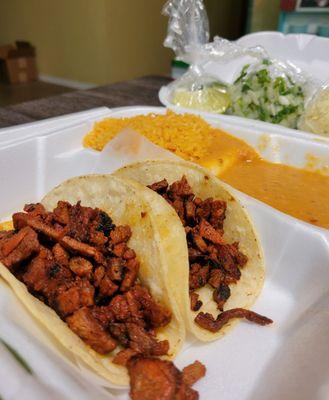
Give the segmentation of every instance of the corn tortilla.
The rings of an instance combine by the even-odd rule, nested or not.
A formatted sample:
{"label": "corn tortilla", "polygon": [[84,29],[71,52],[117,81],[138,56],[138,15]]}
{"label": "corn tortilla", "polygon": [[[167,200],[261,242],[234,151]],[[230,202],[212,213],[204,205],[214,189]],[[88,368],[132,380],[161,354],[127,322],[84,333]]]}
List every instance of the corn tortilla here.
{"label": "corn tortilla", "polygon": [[[225,304],[225,310],[238,307],[249,309],[254,303],[261,291],[263,285],[265,272],[263,254],[256,232],[246,211],[240,202],[231,193],[228,185],[224,184],[207,170],[189,162],[159,160],[157,161],[149,161],[132,164],[122,168],[115,172],[116,176],[129,179],[135,182],[136,189],[145,196],[145,199],[157,213],[158,218],[163,213],[169,213],[168,208],[173,209],[162,197],[145,186],[166,178],[170,184],[185,175],[195,195],[203,199],[210,197],[226,201],[227,205],[226,218],[224,224],[224,238],[230,243],[239,241],[239,248],[248,258],[248,262],[241,270],[241,277],[237,284],[230,286],[231,296]],[[166,284],[179,303],[180,309],[183,314],[186,327],[197,338],[202,341],[211,341],[223,336],[239,321],[233,319],[218,332],[214,333],[207,331],[196,324],[194,320],[199,311],[195,312],[190,309],[189,288],[189,272],[188,249],[184,231],[183,226],[175,211],[175,216],[167,228],[172,237],[171,242],[180,244],[179,263],[173,262],[166,276]],[[201,311],[212,313],[215,317],[218,313],[217,305],[212,299],[212,289],[207,285],[197,291],[203,304]],[[141,184],[144,185],[144,191],[139,188]],[[180,246],[183,239],[184,247]]]}

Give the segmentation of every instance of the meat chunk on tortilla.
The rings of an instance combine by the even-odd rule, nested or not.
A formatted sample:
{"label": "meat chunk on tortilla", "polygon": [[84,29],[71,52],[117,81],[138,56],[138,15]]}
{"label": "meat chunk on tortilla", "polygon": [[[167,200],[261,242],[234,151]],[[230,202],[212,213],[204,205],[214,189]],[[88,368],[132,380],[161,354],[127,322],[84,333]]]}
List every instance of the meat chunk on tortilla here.
{"label": "meat chunk on tortilla", "polygon": [[26,260],[39,251],[40,245],[36,232],[32,229],[28,227],[24,227],[23,229],[9,237],[5,237],[1,242],[0,247],[0,260],[4,265],[10,269]]}
{"label": "meat chunk on tortilla", "polygon": [[206,368],[205,367],[200,361],[196,360],[195,362],[183,368],[182,372],[183,374],[183,380],[186,385],[191,386],[195,383],[200,379],[205,376],[206,372]]}
{"label": "meat chunk on tortilla", "polygon": [[244,318],[251,322],[256,323],[260,325],[267,325],[272,323],[273,321],[266,317],[249,310],[244,309],[240,308],[234,308],[220,313],[216,319],[210,314],[201,312],[196,316],[195,321],[199,326],[212,332],[217,332],[226,324],[232,319],[237,318]]}
{"label": "meat chunk on tortilla", "polygon": [[[127,365],[130,378],[130,383],[131,387],[130,394],[132,400],[196,400],[200,397],[197,392],[191,388],[189,384],[184,381],[184,374],[176,368],[172,362],[153,358],[146,358],[134,357],[129,360]],[[185,374],[186,376],[191,375],[191,373],[187,371]],[[185,378],[187,380],[193,381],[194,380]]]}
{"label": "meat chunk on tortilla", "polygon": [[105,331],[102,326],[92,314],[91,310],[87,307],[83,307],[76,311],[73,315],[69,316],[66,320],[70,328],[81,338],[88,344],[97,352],[101,354],[106,354],[112,351],[116,348],[116,341],[112,338],[110,334]]}

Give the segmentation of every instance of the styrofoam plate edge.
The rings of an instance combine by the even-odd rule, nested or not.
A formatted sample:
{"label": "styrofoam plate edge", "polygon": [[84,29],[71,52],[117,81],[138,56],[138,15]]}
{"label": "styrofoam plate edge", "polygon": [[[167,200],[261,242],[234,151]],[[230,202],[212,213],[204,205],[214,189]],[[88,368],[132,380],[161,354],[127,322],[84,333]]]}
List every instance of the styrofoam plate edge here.
{"label": "styrofoam plate edge", "polygon": [[53,132],[54,131],[74,124],[92,118],[100,117],[110,112],[110,109],[106,107],[99,107],[88,110],[72,113],[27,123],[3,128],[0,128],[0,145],[7,144],[23,140],[30,137],[38,136]]}

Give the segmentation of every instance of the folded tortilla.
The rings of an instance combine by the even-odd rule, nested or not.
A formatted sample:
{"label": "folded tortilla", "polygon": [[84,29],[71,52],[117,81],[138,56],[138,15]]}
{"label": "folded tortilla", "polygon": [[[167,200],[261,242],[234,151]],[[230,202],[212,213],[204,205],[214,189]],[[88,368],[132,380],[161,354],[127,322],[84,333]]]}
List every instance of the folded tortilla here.
{"label": "folded tortilla", "polygon": [[[162,221],[162,215],[169,215],[171,209],[175,214],[170,220],[170,224],[166,227],[157,224],[156,229],[160,230],[160,238],[164,229],[170,237],[165,240],[176,245],[176,252],[165,253],[169,267],[166,273],[163,269],[168,290],[177,300],[185,322],[186,328],[201,341],[211,341],[223,336],[237,323],[237,319],[229,321],[222,329],[215,333],[206,330],[197,325],[194,320],[198,313],[191,310],[189,294],[189,271],[188,248],[184,228],[176,212],[162,197],[146,186],[164,179],[170,184],[181,179],[184,174],[195,195],[204,200],[210,197],[227,202],[226,218],[224,224],[224,238],[228,243],[239,242],[239,248],[248,258],[248,262],[241,270],[241,278],[236,284],[230,285],[231,295],[225,305],[225,309],[240,308],[249,309],[254,303],[261,291],[264,280],[264,263],[262,250],[255,230],[246,210],[239,201],[231,192],[229,186],[222,182],[207,170],[189,162],[179,161],[156,160],[137,163],[126,166],[116,171],[115,176],[130,179],[130,181],[149,204],[157,221]],[[203,303],[200,311],[211,313],[215,318],[218,313],[217,305],[212,299],[213,289],[207,285],[195,291]]]}
{"label": "folded tortilla", "polygon": [[[129,241],[130,248],[134,249],[140,264],[139,279],[150,291],[154,298],[172,312],[171,322],[166,326],[158,330],[157,335],[158,340],[168,340],[170,345],[168,359],[174,358],[180,349],[185,339],[185,329],[183,320],[176,301],[164,283],[164,277],[169,266],[165,264],[167,259],[163,255],[164,247],[167,253],[173,252],[172,257],[177,256],[175,247],[164,234],[160,242],[158,225],[169,225],[171,221],[162,221],[156,220],[150,206],[135,187],[121,178],[108,175],[91,175],[70,179],[61,184],[44,197],[42,203],[48,211],[52,211],[56,206],[59,200],[67,201],[73,204],[81,200],[82,206],[97,207],[108,213],[116,225],[129,225],[132,231],[132,235]],[[15,277],[4,265],[0,263],[0,274],[8,283],[25,306],[31,313],[49,332],[55,339],[75,356],[79,362],[86,366],[111,383],[118,386],[128,385],[129,379],[126,368],[110,362],[114,355],[104,356],[96,352],[80,339],[53,310],[28,292],[26,286]],[[166,212],[162,214],[162,218],[167,218]]]}

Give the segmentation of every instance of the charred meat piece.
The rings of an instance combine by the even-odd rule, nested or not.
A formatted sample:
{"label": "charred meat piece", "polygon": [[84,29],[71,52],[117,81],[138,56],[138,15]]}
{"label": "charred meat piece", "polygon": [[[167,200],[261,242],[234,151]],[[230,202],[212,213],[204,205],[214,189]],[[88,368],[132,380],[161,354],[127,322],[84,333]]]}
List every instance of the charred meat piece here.
{"label": "charred meat piece", "polygon": [[113,246],[112,253],[117,257],[122,257],[127,248],[127,246],[126,242],[122,242],[122,243],[117,244]]}
{"label": "charred meat piece", "polygon": [[240,267],[242,267],[246,264],[248,260],[247,256],[242,253],[239,249],[239,244],[236,242],[235,242],[229,247],[231,255]]}
{"label": "charred meat piece", "polygon": [[123,350],[122,350],[116,354],[112,361],[113,361],[113,363],[124,366],[127,366],[128,361],[133,357],[139,354],[139,353],[134,350],[130,349],[132,348],[127,348]]}
{"label": "charred meat piece", "polygon": [[124,273],[124,266],[125,264],[120,258],[112,257],[108,260],[108,271],[110,278],[114,281],[120,281],[123,279]]}
{"label": "charred meat piece", "polygon": [[73,313],[82,307],[88,306],[92,306],[94,303],[94,294],[95,290],[93,286],[85,279],[81,279],[77,277],[74,282],[71,283],[67,289],[67,285],[62,285],[64,286],[58,288],[57,295],[54,301],[54,306],[60,316],[65,317]]}
{"label": "charred meat piece", "polygon": [[3,241],[4,239],[8,239],[15,234],[15,231],[13,230],[3,230],[5,231],[0,231],[0,241]]}
{"label": "charred meat piece", "polygon": [[59,264],[64,266],[68,266],[69,264],[69,255],[67,251],[58,243],[56,243],[52,250],[54,257],[55,261]]}
{"label": "charred meat piece", "polygon": [[195,390],[191,389],[189,385],[184,382],[183,373],[178,370],[172,362],[153,358],[142,358],[138,356],[130,359],[127,364],[130,378],[130,383],[131,387],[130,394],[132,400],[196,400],[199,398],[198,394]]}
{"label": "charred meat piece", "polygon": [[10,269],[26,260],[39,251],[40,247],[37,235],[34,230],[28,227],[25,227],[19,231],[19,232],[8,237],[3,238],[0,245],[0,259],[4,265]]}
{"label": "charred meat piece", "polygon": [[146,318],[143,313],[141,305],[137,297],[133,292],[133,288],[128,291],[124,294],[129,309],[130,315],[129,321],[136,323],[141,326],[145,327],[147,322]]}
{"label": "charred meat piece", "polygon": [[129,333],[125,323],[111,323],[108,328],[108,329],[111,334],[121,345],[125,347],[129,347],[130,342]]}
{"label": "charred meat piece", "polygon": [[63,247],[72,252],[75,253],[81,254],[83,256],[88,257],[92,257],[96,260],[95,261],[102,264],[105,263],[105,259],[103,255],[103,254],[93,247],[85,243],[80,242],[68,236],[64,236],[60,241],[60,243]]}
{"label": "charred meat piece", "polygon": [[196,316],[195,321],[199,326],[212,332],[217,332],[226,324],[232,319],[237,318],[244,318],[251,322],[261,325],[267,325],[272,323],[273,321],[266,317],[249,310],[244,309],[240,308],[235,309],[227,310],[218,315],[217,320],[210,314],[201,312]]}
{"label": "charred meat piece", "polygon": [[136,258],[136,254],[134,250],[129,248],[127,248],[123,254],[122,257],[125,260],[130,260]]}
{"label": "charred meat piece", "polygon": [[202,302],[203,301],[199,300],[199,295],[197,293],[193,292],[190,293],[191,310],[194,311],[198,311],[202,306]]}
{"label": "charred meat piece", "polygon": [[27,213],[23,212],[17,212],[19,213],[14,213],[12,216],[13,225],[15,230],[17,231],[27,226],[27,221],[29,217],[29,216]]}
{"label": "charred meat piece", "polygon": [[39,217],[35,217],[28,214],[22,213],[17,213],[13,215],[13,221],[15,229],[20,229],[26,226],[30,226],[34,230],[43,234],[51,239],[56,240],[54,241],[59,241],[63,235],[61,231],[50,225],[42,221]]}
{"label": "charred meat piece", "polygon": [[115,294],[119,288],[119,286],[114,283],[106,273],[105,275],[101,281],[100,280],[99,289],[99,295],[103,297],[109,297]]}
{"label": "charred meat piece", "polygon": [[140,353],[147,356],[159,356],[167,354],[169,347],[169,342],[166,340],[162,341],[158,341],[155,337],[151,332],[147,332],[144,328],[136,323],[130,322],[122,323],[110,323],[108,329],[112,336],[121,344],[126,347],[128,347],[135,351],[136,353]]}
{"label": "charred meat piece", "polygon": [[93,267],[92,263],[88,260],[82,257],[72,257],[69,261],[69,265],[68,265],[71,271],[75,274],[81,277],[85,277],[89,279],[92,275]]}
{"label": "charred meat piece", "polygon": [[196,206],[193,200],[186,200],[184,204],[185,208],[185,217],[188,223],[192,223],[194,225],[196,217]]}
{"label": "charred meat piece", "polygon": [[148,358],[138,358],[136,357],[128,362],[128,370],[130,378],[130,395],[133,400],[174,400],[177,389],[182,380],[179,372],[171,362]]}
{"label": "charred meat piece", "polygon": [[179,197],[184,198],[188,197],[192,195],[194,198],[194,195],[192,189],[187,180],[185,176],[184,176],[178,181],[174,182],[169,186],[168,190],[168,194],[174,198]]}
{"label": "charred meat piece", "polygon": [[224,280],[225,278],[225,273],[220,269],[212,269],[210,272],[210,277],[208,281],[208,282],[213,288],[217,289]]}
{"label": "charred meat piece", "polygon": [[26,270],[22,277],[23,282],[25,283],[29,291],[43,296],[45,300],[48,304],[52,304],[58,293],[64,285],[67,287],[72,283],[73,279],[71,271],[67,268],[56,263],[50,250],[42,246],[37,257],[34,257],[28,265],[27,264]]}
{"label": "charred meat piece", "polygon": [[227,206],[225,201],[217,200],[213,200],[211,203],[211,209],[209,223],[216,229],[222,229],[225,218],[225,215]]}
{"label": "charred meat piece", "polygon": [[190,263],[192,263],[204,258],[203,253],[197,249],[193,248],[194,247],[189,246],[188,251],[189,259]]}
{"label": "charred meat piece", "polygon": [[206,368],[205,367],[200,361],[196,360],[195,362],[183,368],[182,372],[183,374],[183,380],[186,385],[191,386],[195,383],[200,379],[205,376],[206,372]]}
{"label": "charred meat piece", "polygon": [[115,226],[112,221],[112,220],[105,212],[101,211],[100,210],[97,220],[98,225],[96,226],[96,230],[99,231],[101,231],[106,237],[109,236],[110,232],[115,228]]}
{"label": "charred meat piece", "polygon": [[210,219],[211,215],[213,200],[212,198],[207,198],[207,199],[199,201],[197,206],[196,213],[198,220],[204,219],[208,221]]}
{"label": "charred meat piece", "polygon": [[130,320],[131,316],[129,305],[124,295],[118,295],[113,298],[109,304],[109,306],[117,321],[123,321]]}
{"label": "charred meat piece", "polygon": [[154,336],[147,332],[140,326],[134,323],[126,323],[127,332],[130,338],[129,347],[137,352],[142,354],[147,355],[159,356],[167,354],[169,347],[169,342],[166,340],[160,342],[156,340]]}
{"label": "charred meat piece", "polygon": [[26,204],[24,207],[24,211],[28,213],[32,216],[44,216],[46,215],[46,211],[44,207],[41,203],[33,203],[31,204]]}
{"label": "charred meat piece", "polygon": [[224,283],[222,283],[214,290],[213,295],[213,299],[217,304],[217,308],[222,311],[225,303],[227,301],[231,294],[229,286]]}
{"label": "charred meat piece", "polygon": [[89,237],[90,243],[98,248],[99,248],[106,245],[108,241],[108,239],[104,234],[104,233],[95,229],[95,226],[91,226],[90,230],[89,231]]}
{"label": "charred meat piece", "polygon": [[29,290],[33,292],[46,293],[49,281],[52,277],[50,276],[51,268],[55,265],[52,258],[51,252],[47,249],[43,248],[40,252],[37,257],[33,258],[26,268],[26,271],[22,277],[23,281]]}
{"label": "charred meat piece", "polygon": [[199,226],[199,232],[200,236],[204,239],[206,239],[215,244],[223,244],[224,242],[222,235],[208,222],[205,219],[201,219]]}
{"label": "charred meat piece", "polygon": [[131,294],[133,298],[137,301],[143,314],[144,319],[150,323],[152,328],[162,327],[167,325],[171,319],[171,312],[163,306],[155,301],[154,299],[146,288],[139,285],[135,285],[126,295],[127,297]]}
{"label": "charred meat piece", "polygon": [[76,333],[79,337],[89,345],[97,352],[101,354],[106,354],[112,351],[116,348],[116,341],[112,338],[110,334],[105,331],[102,326],[92,314],[91,310],[87,307],[83,307],[78,310],[71,316],[65,319],[71,330]]}
{"label": "charred meat piece", "polygon": [[160,181],[148,186],[151,189],[156,192],[160,194],[162,194],[166,193],[167,190],[169,185],[166,179],[164,179]]}
{"label": "charred meat piece", "polygon": [[137,259],[133,258],[126,261],[124,271],[124,277],[121,284],[120,289],[123,292],[127,290],[132,286],[133,286],[137,278],[139,269],[139,263]]}
{"label": "charred meat piece", "polygon": [[200,235],[196,233],[192,233],[193,240],[194,244],[198,250],[202,253],[207,253],[208,251],[208,246],[207,244],[201,236],[202,235]]}
{"label": "charred meat piece", "polygon": [[191,265],[189,278],[189,286],[190,290],[194,290],[203,287],[207,282],[209,278],[209,267],[208,265],[202,266],[197,263],[195,263]]}
{"label": "charred meat piece", "polygon": [[98,213],[98,209],[94,209],[89,207],[83,207],[79,201],[74,207],[69,208],[69,220],[66,226],[68,231],[67,235],[73,238],[80,242],[90,242],[90,229],[92,221],[96,218]]}
{"label": "charred meat piece", "polygon": [[93,275],[93,284],[95,287],[99,287],[102,280],[105,275],[105,267],[101,266],[100,266],[96,268]]}
{"label": "charred meat piece", "polygon": [[65,225],[69,224],[70,218],[70,212],[72,207],[68,202],[60,201],[57,203],[57,207],[53,210],[54,219],[59,223],[63,225]]}
{"label": "charred meat piece", "polygon": [[241,272],[239,268],[239,264],[236,261],[232,255],[231,249],[232,245],[226,245],[226,244],[218,247],[218,258],[221,264],[226,272],[232,279],[235,282],[239,280],[241,276]]}
{"label": "charred meat piece", "polygon": [[110,323],[114,322],[114,316],[110,307],[108,305],[106,306],[95,306],[91,307],[91,311],[93,316],[97,319],[104,328],[105,329],[107,329]]}
{"label": "charred meat piece", "polygon": [[136,257],[136,255],[135,251],[129,248],[125,242],[117,244],[113,247],[112,252],[115,256],[119,258],[123,258],[124,260],[128,260],[132,259]]}
{"label": "charred meat piece", "polygon": [[130,227],[126,225],[127,226],[118,226],[113,229],[110,233],[110,236],[111,242],[113,245],[118,244],[123,242],[127,242],[130,238],[132,233]]}
{"label": "charred meat piece", "polygon": [[183,224],[184,226],[185,224],[185,212],[184,201],[180,198],[176,198],[178,199],[174,199],[174,202],[173,200],[172,205],[177,213]]}

